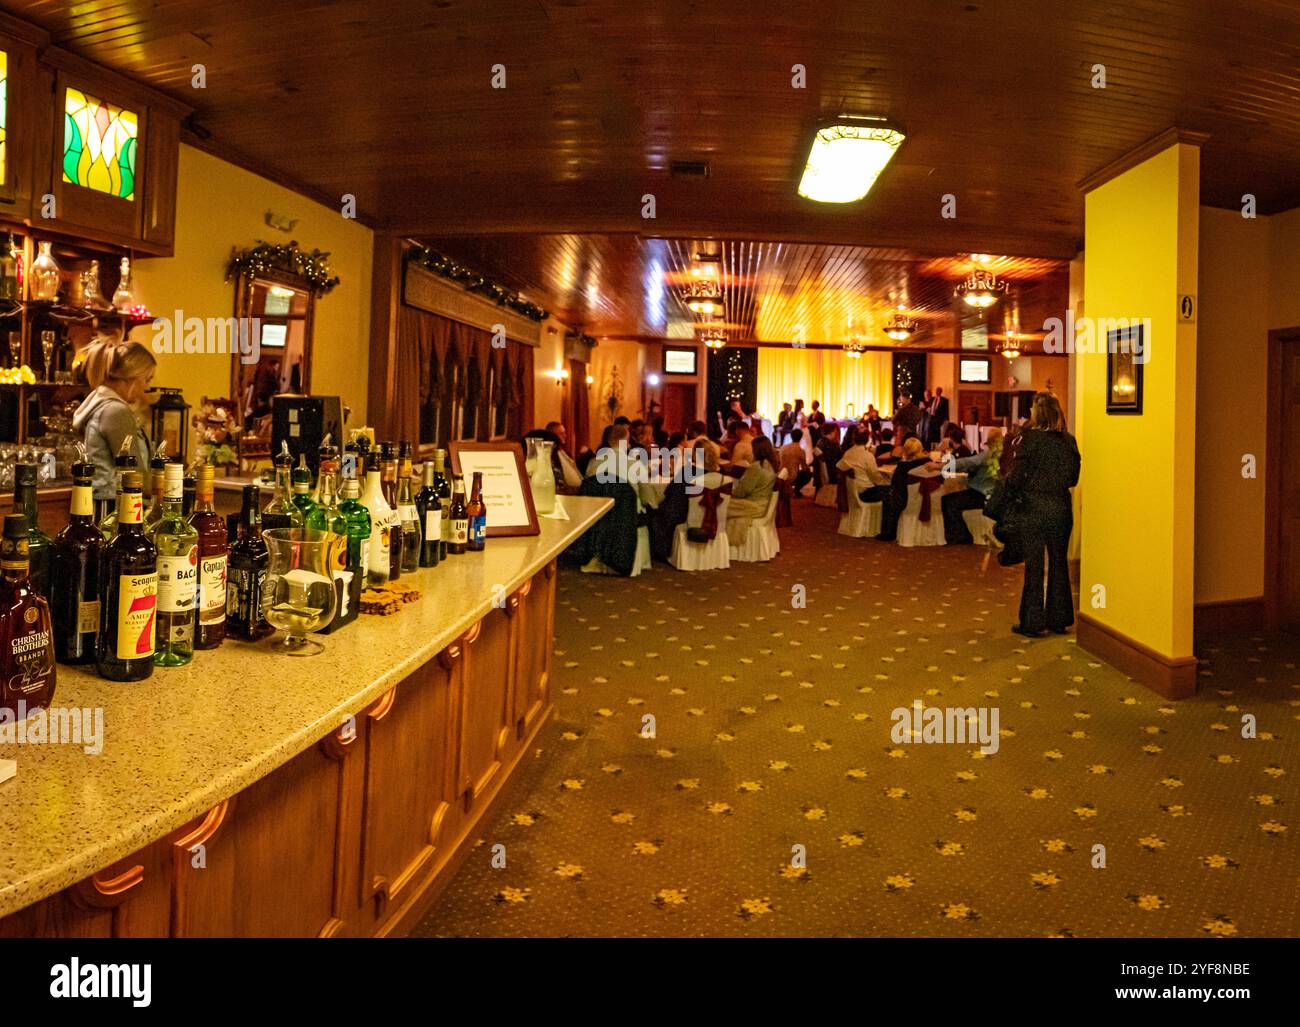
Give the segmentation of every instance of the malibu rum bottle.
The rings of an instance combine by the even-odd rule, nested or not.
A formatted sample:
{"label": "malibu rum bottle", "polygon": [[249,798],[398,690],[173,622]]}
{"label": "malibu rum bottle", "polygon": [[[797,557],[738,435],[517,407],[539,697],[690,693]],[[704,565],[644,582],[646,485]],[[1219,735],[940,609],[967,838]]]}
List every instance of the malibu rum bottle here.
{"label": "malibu rum bottle", "polygon": [[158,577],[156,547],[143,533],[142,518],[141,474],[129,470],[122,477],[123,485],[115,518],[117,534],[105,547],[102,578],[104,591],[97,648],[97,670],[102,677],[117,681],[136,681],[148,678],[153,672]]}
{"label": "malibu rum bottle", "polygon": [[366,456],[366,485],[360,501],[369,514],[371,530],[366,569],[366,584],[370,587],[383,584],[390,580],[391,568],[391,549],[393,533],[397,530],[400,538],[400,526],[395,513],[384,497],[381,484],[380,458],[373,450]]}
{"label": "malibu rum bottle", "polygon": [[270,561],[268,548],[262,537],[259,487],[254,484],[244,486],[242,505],[235,542],[230,545],[228,566],[226,624],[230,636],[246,641],[257,641],[273,633],[274,629],[267,621],[265,615],[270,596],[266,581]]}
{"label": "malibu rum bottle", "polygon": [[450,529],[448,543],[448,553],[452,555],[460,555],[465,553],[468,539],[468,513],[464,489],[464,482],[461,476],[454,476],[453,495],[449,514],[450,518]]}
{"label": "malibu rum bottle", "polygon": [[440,561],[442,542],[442,511],[441,500],[436,487],[436,472],[434,462],[428,460],[422,465],[423,479],[423,486],[416,495],[415,500],[421,537],[419,552],[419,567],[435,567]]}
{"label": "malibu rum bottle", "polygon": [[55,652],[58,661],[70,664],[94,663],[96,656],[96,644],[100,625],[101,563],[105,542],[93,518],[93,464],[75,463],[72,468],[73,484],[69,523],[53,540],[51,563],[51,609],[54,625]]}
{"label": "malibu rum bottle", "polygon": [[220,645],[225,636],[228,545],[225,521],[214,509],[215,466],[205,462],[198,470],[196,478],[196,507],[189,520],[198,535],[198,571],[194,649],[212,649]]}
{"label": "malibu rum bottle", "polygon": [[471,551],[484,551],[486,541],[486,506],[482,497],[482,473],[476,471],[473,475],[470,500],[466,508],[468,523],[467,549]]}
{"label": "malibu rum bottle", "polygon": [[192,660],[198,568],[198,533],[183,515],[184,466],[178,463],[168,463],[166,473],[163,515],[154,532],[153,542],[157,550],[157,604],[155,665],[161,667],[183,666]]}
{"label": "malibu rum bottle", "polygon": [[421,534],[418,514],[414,500],[412,485],[412,444],[404,441],[399,444],[399,456],[397,498],[397,507],[403,538],[401,561],[401,569],[403,573],[415,572],[420,565]]}
{"label": "malibu rum bottle", "polygon": [[29,529],[24,514],[10,514],[5,517],[0,545],[0,708],[11,710],[14,718],[21,719],[37,708],[48,708],[53,698],[56,681],[55,657],[50,609],[45,599],[34,591],[29,577],[28,548]]}

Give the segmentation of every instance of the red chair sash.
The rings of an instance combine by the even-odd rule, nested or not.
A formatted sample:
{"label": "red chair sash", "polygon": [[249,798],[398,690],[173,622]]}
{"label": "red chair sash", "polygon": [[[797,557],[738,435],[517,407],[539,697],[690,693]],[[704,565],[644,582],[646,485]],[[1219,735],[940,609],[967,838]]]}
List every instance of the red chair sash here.
{"label": "red chair sash", "polygon": [[913,478],[918,482],[921,501],[921,507],[919,517],[920,522],[929,523],[931,515],[931,495],[942,487],[942,477],[937,475],[933,477],[921,478]]}
{"label": "red chair sash", "polygon": [[733,485],[729,483],[717,488],[704,488],[699,500],[703,511],[703,518],[700,526],[691,540],[703,543],[711,542],[716,536],[718,528],[718,508],[722,495],[730,495]]}

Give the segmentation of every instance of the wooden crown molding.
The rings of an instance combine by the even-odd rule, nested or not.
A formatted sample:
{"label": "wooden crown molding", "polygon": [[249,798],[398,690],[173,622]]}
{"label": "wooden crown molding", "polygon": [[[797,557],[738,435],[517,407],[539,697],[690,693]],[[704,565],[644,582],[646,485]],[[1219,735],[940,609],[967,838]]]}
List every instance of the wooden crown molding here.
{"label": "wooden crown molding", "polygon": [[1144,142],[1120,157],[1088,175],[1078,183],[1077,188],[1085,194],[1108,182],[1176,144],[1181,143],[1200,147],[1211,137],[1208,133],[1172,127]]}
{"label": "wooden crown molding", "polygon": [[140,101],[151,108],[173,115],[182,121],[192,113],[192,107],[171,96],[124,75],[58,47],[46,47],[39,55],[40,62],[50,68],[76,77],[109,84],[116,94]]}
{"label": "wooden crown molding", "polygon": [[50,34],[37,26],[30,24],[4,12],[0,12],[0,33],[25,42],[39,49],[49,45],[51,38]]}

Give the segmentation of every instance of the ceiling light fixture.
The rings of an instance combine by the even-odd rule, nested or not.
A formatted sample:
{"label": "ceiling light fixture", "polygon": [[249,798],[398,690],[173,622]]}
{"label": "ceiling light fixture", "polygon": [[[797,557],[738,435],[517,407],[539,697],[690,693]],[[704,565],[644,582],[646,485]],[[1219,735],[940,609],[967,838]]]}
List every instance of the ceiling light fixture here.
{"label": "ceiling light fixture", "polygon": [[915,333],[917,326],[916,321],[899,311],[893,314],[890,319],[884,326],[884,332],[892,340],[902,342],[907,340]]}
{"label": "ceiling light fixture", "polygon": [[843,115],[817,129],[797,191],[800,196],[822,203],[852,203],[866,196],[905,138],[905,134],[881,118]]}
{"label": "ceiling light fixture", "polygon": [[698,279],[690,284],[682,293],[682,298],[688,309],[694,314],[704,316],[710,316],[721,313],[723,309],[721,288],[715,282],[709,279]]}
{"label": "ceiling light fixture", "polygon": [[706,347],[710,349],[720,349],[725,347],[727,340],[727,336],[724,331],[717,329],[706,329],[701,332],[699,337]]}
{"label": "ceiling light fixture", "polygon": [[980,268],[976,268],[957,286],[956,293],[967,305],[982,309],[990,307],[1005,295],[1007,288],[1007,281],[998,279],[996,273]]}
{"label": "ceiling light fixture", "polygon": [[861,358],[864,347],[860,339],[857,335],[853,335],[844,345],[844,351],[847,358],[856,360]]}

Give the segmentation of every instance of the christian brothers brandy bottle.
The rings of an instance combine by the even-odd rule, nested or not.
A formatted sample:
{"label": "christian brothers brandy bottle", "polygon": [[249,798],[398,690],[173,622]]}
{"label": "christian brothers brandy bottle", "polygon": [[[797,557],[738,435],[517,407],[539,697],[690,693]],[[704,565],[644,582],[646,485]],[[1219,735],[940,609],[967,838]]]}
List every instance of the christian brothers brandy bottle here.
{"label": "christian brothers brandy bottle", "polygon": [[13,711],[13,715],[21,719],[36,708],[48,708],[53,698],[56,680],[55,659],[50,611],[46,600],[34,592],[29,576],[28,549],[28,528],[24,514],[10,514],[5,517],[0,545],[0,706]]}
{"label": "christian brothers brandy bottle", "polygon": [[104,592],[97,649],[97,668],[100,676],[117,681],[138,681],[152,675],[155,644],[155,618],[157,599],[157,549],[143,533],[142,516],[141,475],[134,470],[123,474],[123,486],[115,519],[117,534],[106,546],[102,575]]}
{"label": "christian brothers brandy bottle", "polygon": [[266,578],[269,566],[269,551],[262,537],[261,514],[259,509],[260,491],[257,485],[245,485],[243,491],[243,502],[236,541],[230,546],[227,591],[227,631],[231,636],[247,641],[257,641],[270,635],[274,630],[264,617],[271,593],[266,587]]}
{"label": "christian brothers brandy bottle", "polygon": [[69,524],[54,538],[51,565],[51,605],[54,622],[56,655],[59,661],[70,664],[87,664],[95,661],[100,618],[100,566],[105,540],[94,522],[93,495],[93,464],[77,463],[72,466],[73,484]]}

